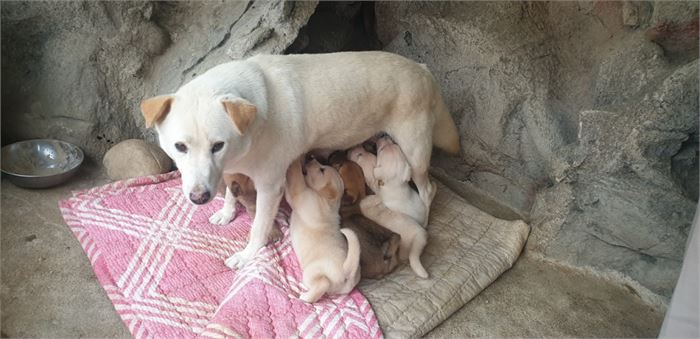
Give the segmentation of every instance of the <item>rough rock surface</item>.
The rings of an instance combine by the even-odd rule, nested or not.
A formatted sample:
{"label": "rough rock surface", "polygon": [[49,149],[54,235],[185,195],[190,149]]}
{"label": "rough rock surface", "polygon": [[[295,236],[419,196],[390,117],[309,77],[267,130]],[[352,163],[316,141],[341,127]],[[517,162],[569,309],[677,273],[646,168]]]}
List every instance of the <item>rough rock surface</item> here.
{"label": "rough rock surface", "polygon": [[120,180],[137,177],[165,173],[172,170],[173,162],[163,150],[157,145],[138,139],[129,139],[119,143],[108,150],[103,159],[103,165],[108,177],[113,180]]}
{"label": "rough rock surface", "polygon": [[[458,159],[436,154],[434,175],[445,178],[458,191],[478,192],[484,206],[499,202],[505,206],[491,209],[505,217],[521,216],[532,221],[533,230],[527,249],[572,264],[619,271],[635,279],[658,294],[669,297],[677,278],[698,192],[698,73],[697,32],[694,37],[695,49],[687,40],[673,38],[697,27],[698,3],[602,2],[554,2],[548,3],[382,2],[376,4],[377,34],[386,49],[425,63],[434,72],[461,133],[462,154]],[[665,39],[650,37],[647,31],[661,26],[673,28]]]}
{"label": "rough rock surface", "polygon": [[168,2],[105,2],[77,1],[73,2],[4,2],[2,6],[2,144],[22,139],[45,137],[61,139],[80,145],[89,157],[99,158],[113,145],[121,140],[146,137],[155,141],[153,132],[145,130],[138,106],[144,97],[173,91],[189,79],[216,64],[258,53],[282,53],[294,40],[298,31],[307,22],[317,2],[250,2],[242,1]]}

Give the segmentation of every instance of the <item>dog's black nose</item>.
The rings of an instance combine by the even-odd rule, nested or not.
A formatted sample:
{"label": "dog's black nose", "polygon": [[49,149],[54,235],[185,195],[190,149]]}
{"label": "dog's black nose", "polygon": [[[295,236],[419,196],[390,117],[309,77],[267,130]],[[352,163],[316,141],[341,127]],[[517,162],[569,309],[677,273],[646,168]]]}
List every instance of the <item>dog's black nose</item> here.
{"label": "dog's black nose", "polygon": [[207,203],[210,199],[211,195],[209,191],[197,192],[193,192],[195,191],[191,192],[189,197],[192,202],[199,205]]}

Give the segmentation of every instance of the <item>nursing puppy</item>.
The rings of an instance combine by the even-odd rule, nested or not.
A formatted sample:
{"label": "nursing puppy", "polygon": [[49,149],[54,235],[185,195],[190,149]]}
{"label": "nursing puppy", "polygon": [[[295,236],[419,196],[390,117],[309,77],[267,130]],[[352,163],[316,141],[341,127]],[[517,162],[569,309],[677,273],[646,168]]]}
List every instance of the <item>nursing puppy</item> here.
{"label": "nursing puppy", "polygon": [[377,193],[381,198],[382,202],[391,210],[408,215],[421,225],[426,226],[428,217],[428,211],[418,194],[413,190],[409,184],[411,177],[411,168],[400,147],[396,144],[387,136],[380,138],[377,142],[377,155],[376,166],[373,172],[378,188]]}
{"label": "nursing puppy", "polygon": [[[224,189],[228,189],[232,194],[227,194],[225,199],[231,199],[234,201],[224,201],[224,209],[228,208],[233,209],[229,212],[232,215],[236,215],[236,202],[240,203],[245,209],[251,218],[253,218],[256,212],[256,199],[257,193],[253,182],[249,177],[239,173],[234,174],[224,174],[223,178],[225,186]],[[283,235],[279,228],[273,225],[272,229],[268,238],[268,242],[274,242],[282,238]],[[219,223],[217,218],[221,215],[217,213],[210,218],[210,222],[215,223]]]}
{"label": "nursing puppy", "polygon": [[322,165],[314,159],[304,166],[306,175],[302,172],[301,161],[297,160],[289,167],[286,176],[286,185],[285,196],[292,209],[290,220],[290,229],[292,245],[301,265],[304,285],[308,288],[307,292],[301,294],[300,299],[311,304],[326,294],[348,294],[360,280],[360,246],[357,236],[351,229],[340,229],[340,217],[338,213],[344,188],[340,175],[331,167]]}
{"label": "nursing puppy", "polygon": [[[144,100],[141,107],[147,128],[155,126],[161,147],[176,163],[181,172],[183,194],[196,204],[204,204],[211,201],[223,174],[241,173],[251,177],[257,189],[256,212],[248,245],[226,261],[230,267],[241,267],[265,244],[284,191],[285,171],[295,158],[311,149],[345,149],[361,142],[381,131],[389,133],[404,149],[411,168],[411,176],[427,209],[435,187],[429,180],[428,171],[433,144],[451,153],[459,152],[459,136],[435,80],[426,67],[397,55],[383,52],[348,52],[328,54],[285,55],[260,55],[219,65],[193,79],[173,93]],[[233,218],[232,208],[223,207],[212,220],[218,224],[226,224]],[[227,188],[226,195],[232,194]]]}
{"label": "nursing puppy", "polygon": [[[427,278],[428,274],[420,260],[420,256],[424,248],[427,244],[427,233],[423,227],[415,220],[411,217],[401,212],[389,209],[383,202],[382,198],[378,195],[369,195],[360,201],[359,207],[362,214],[363,215],[374,222],[400,235],[399,258],[402,262],[408,260],[411,268],[420,277]],[[374,172],[377,162],[377,158],[373,154],[366,151],[361,145],[352,149],[348,152],[349,158],[359,164],[366,176],[365,178],[368,186],[372,183],[377,186],[377,191],[381,190],[384,184],[374,177]]]}
{"label": "nursing puppy", "polygon": [[388,208],[382,203],[382,199],[377,195],[367,195],[360,203],[360,208],[363,215],[369,219],[393,232],[400,234],[399,258],[402,262],[408,260],[409,265],[415,274],[423,278],[428,278],[428,274],[421,262],[420,257],[427,242],[428,236],[426,230],[412,218],[400,212],[394,211]]}
{"label": "nursing puppy", "polygon": [[361,249],[360,262],[361,274],[362,278],[378,279],[393,271],[398,264],[398,251],[401,239],[399,235],[375,223],[362,215],[359,205],[360,201],[366,197],[366,187],[362,169],[355,163],[345,158],[345,152],[339,151],[329,156],[329,164],[339,172],[344,184],[344,191],[340,209],[341,219],[341,227],[352,229],[358,236]]}
{"label": "nursing puppy", "polygon": [[356,146],[348,150],[348,159],[354,162],[360,166],[362,170],[365,181],[367,185],[374,194],[378,191],[378,184],[376,179],[374,176],[374,169],[377,163],[377,156],[367,151],[362,145]]}

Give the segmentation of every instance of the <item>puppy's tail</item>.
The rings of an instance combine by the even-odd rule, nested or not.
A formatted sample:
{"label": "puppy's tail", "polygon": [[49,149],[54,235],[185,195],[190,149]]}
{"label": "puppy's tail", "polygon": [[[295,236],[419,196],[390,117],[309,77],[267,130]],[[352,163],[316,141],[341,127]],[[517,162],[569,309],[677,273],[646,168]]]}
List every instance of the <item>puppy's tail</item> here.
{"label": "puppy's tail", "polygon": [[433,144],[439,148],[453,155],[457,155],[460,151],[460,145],[459,134],[454,122],[439,92],[439,89],[436,89],[436,104],[434,105],[435,123],[433,127]]}
{"label": "puppy's tail", "polygon": [[301,294],[299,298],[303,301],[309,303],[314,303],[319,299],[326,293],[330,286],[330,280],[325,276],[321,275],[321,276],[314,278],[311,283],[308,291]]}
{"label": "puppy's tail", "polygon": [[360,254],[361,253],[359,240],[355,232],[348,228],[342,228],[340,231],[343,233],[347,240],[348,246],[348,250],[346,258],[343,264],[343,272],[346,278],[355,275],[356,272],[359,266]]}
{"label": "puppy's tail", "polygon": [[429,275],[423,266],[420,260],[420,257],[427,242],[427,232],[421,228],[420,230],[415,236],[411,243],[409,255],[409,264],[412,269],[419,277],[424,278],[428,278]]}

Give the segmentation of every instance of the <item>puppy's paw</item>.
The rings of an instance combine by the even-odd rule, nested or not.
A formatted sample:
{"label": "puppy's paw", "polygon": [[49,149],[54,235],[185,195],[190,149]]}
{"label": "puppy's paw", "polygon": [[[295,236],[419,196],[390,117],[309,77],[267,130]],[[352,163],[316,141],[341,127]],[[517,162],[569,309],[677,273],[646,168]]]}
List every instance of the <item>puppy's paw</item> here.
{"label": "puppy's paw", "polygon": [[242,268],[245,264],[251,260],[251,258],[244,252],[246,251],[242,251],[232,255],[232,256],[225,260],[224,264],[228,267],[232,269],[237,269],[235,270]]}
{"label": "puppy's paw", "polygon": [[309,292],[305,292],[300,294],[299,299],[307,303],[313,303],[318,300],[315,300],[315,296],[311,294],[310,290]]}
{"label": "puppy's paw", "polygon": [[[268,236],[266,244],[270,244],[278,241],[282,239],[283,238],[283,234],[279,227],[275,225],[274,224]],[[247,237],[247,241],[250,241],[250,232]]]}
{"label": "puppy's paw", "polygon": [[222,208],[211,216],[208,221],[213,224],[220,225],[225,225],[231,222],[233,219],[235,212],[235,211],[226,208]]}
{"label": "puppy's paw", "polygon": [[268,236],[268,244],[271,243],[276,242],[282,239],[283,235],[282,231],[277,226],[273,226],[271,231],[269,235]]}

